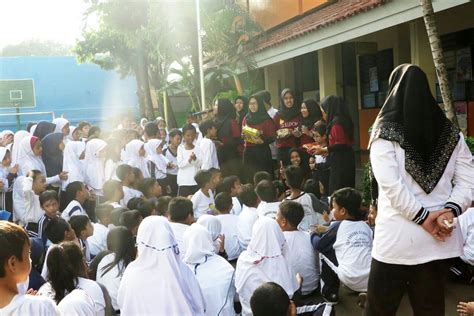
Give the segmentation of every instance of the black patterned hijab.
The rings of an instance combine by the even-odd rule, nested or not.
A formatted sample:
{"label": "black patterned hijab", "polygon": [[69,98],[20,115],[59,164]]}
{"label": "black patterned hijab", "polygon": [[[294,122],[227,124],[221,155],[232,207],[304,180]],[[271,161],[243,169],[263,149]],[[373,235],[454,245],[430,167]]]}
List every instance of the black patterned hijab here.
{"label": "black patterned hijab", "polygon": [[426,75],[417,65],[403,64],[393,70],[389,80],[389,89],[387,98],[374,124],[369,144],[369,149],[372,142],[378,138],[397,142],[405,151],[405,169],[427,194],[433,191],[440,179],[460,138],[459,134],[460,130],[447,119],[431,93]]}
{"label": "black patterned hijab", "polygon": [[257,95],[250,96],[249,101],[253,98],[255,98],[257,102],[258,106],[257,112],[253,113],[252,113],[249,108],[248,113],[246,116],[246,121],[248,125],[257,125],[262,123],[266,120],[271,120],[271,118],[268,114],[263,101],[262,97],[257,94]]}

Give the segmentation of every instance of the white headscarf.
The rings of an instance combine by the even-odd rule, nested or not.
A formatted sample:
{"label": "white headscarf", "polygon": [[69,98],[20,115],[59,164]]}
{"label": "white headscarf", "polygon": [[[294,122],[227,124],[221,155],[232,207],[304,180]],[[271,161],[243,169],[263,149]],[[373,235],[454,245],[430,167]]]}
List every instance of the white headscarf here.
{"label": "white headscarf", "polygon": [[21,130],[15,133],[13,145],[12,150],[12,162],[11,166],[13,166],[17,164],[18,163],[19,153],[20,144],[23,139],[31,134],[26,131],[22,130]]}
{"label": "white headscarf", "polygon": [[76,181],[84,182],[85,178],[84,173],[85,170],[83,162],[79,159],[82,153],[84,152],[86,145],[83,141],[69,141],[65,146],[63,157],[63,170],[68,172],[68,179],[62,183],[63,185],[63,189],[65,189],[69,183]]}
{"label": "white headscarf", "polygon": [[36,129],[38,125],[39,124],[35,124],[31,126],[30,130],[30,134],[33,135],[34,135]]}
{"label": "white headscarf", "polygon": [[58,118],[56,118],[51,122],[56,125],[55,128],[54,133],[63,133],[62,129],[68,124],[70,123],[67,119],[60,117]]}
{"label": "white headscarf", "polygon": [[104,159],[98,157],[99,152],[107,146],[106,142],[100,139],[93,139],[87,142],[85,150],[85,159],[86,170],[85,177],[87,185],[96,190],[101,190],[103,185],[105,181]]}
{"label": "white headscarf", "polygon": [[[3,140],[6,136],[10,135],[14,136],[14,132],[13,132],[10,130],[5,130],[1,132],[0,133],[0,140],[2,140],[3,142]],[[6,144],[7,149],[10,149],[11,150],[12,143],[11,143],[7,145]]]}
{"label": "white headscarf", "polygon": [[220,242],[219,237],[222,231],[222,225],[221,223],[215,216],[207,214],[203,214],[205,215],[201,215],[197,221],[197,223],[201,225],[207,229],[210,232],[214,247],[214,251],[218,254],[220,247]]}
{"label": "white headscarf", "polygon": [[46,178],[46,169],[41,157],[35,155],[31,146],[31,139],[36,136],[27,136],[22,139],[19,148],[18,159],[17,163],[19,164],[20,175],[26,175],[29,171],[34,170],[40,170]]}
{"label": "white headscarf", "polygon": [[141,118],[140,121],[140,126],[144,129],[146,124],[148,123],[148,119],[146,118]]}
{"label": "white headscarf", "polygon": [[156,153],[156,149],[164,142],[166,141],[162,140],[156,139],[152,139],[145,143],[144,147],[147,154],[147,159],[151,161],[155,164],[156,168],[160,170],[164,170],[166,173],[167,166],[169,162],[167,158],[162,154],[158,154]]}
{"label": "white headscarf", "polygon": [[235,295],[234,276],[234,268],[223,258],[214,253],[214,248],[210,234],[207,229],[200,225],[195,223],[190,226],[184,234],[183,239],[186,251],[183,259],[195,274],[199,283],[205,299],[206,305],[206,315],[235,315],[233,304],[233,299]]}
{"label": "white headscarf", "polygon": [[179,256],[179,250],[172,230],[167,220],[160,216],[149,216],[142,221],[139,227],[137,236],[138,258],[128,265],[122,278],[118,292],[117,302],[123,315],[204,315],[204,303],[200,287],[192,271],[181,260]]}
{"label": "white headscarf", "polygon": [[275,220],[268,217],[261,217],[255,223],[252,232],[252,237],[247,249],[241,253],[237,263],[236,275],[235,279],[237,292],[242,299],[248,304],[253,293],[257,287],[266,282],[274,282],[282,286],[291,298],[298,287],[296,276],[287,259],[288,249],[284,235]]}
{"label": "white headscarf", "polygon": [[93,300],[84,290],[80,289],[75,289],[65,296],[57,305],[61,315],[75,316],[90,315],[95,315],[96,313],[95,304]]}
{"label": "white headscarf", "polygon": [[139,155],[140,148],[145,145],[142,141],[135,139],[129,142],[125,147],[125,156],[127,159],[125,163],[133,167],[139,168],[145,178],[150,177],[150,173],[148,168],[147,159]]}
{"label": "white headscarf", "polygon": [[9,186],[8,180],[7,178],[9,173],[8,168],[4,167],[2,164],[3,158],[4,160],[6,153],[7,155],[8,149],[5,147],[0,147],[0,180],[3,182],[4,186],[4,192]]}

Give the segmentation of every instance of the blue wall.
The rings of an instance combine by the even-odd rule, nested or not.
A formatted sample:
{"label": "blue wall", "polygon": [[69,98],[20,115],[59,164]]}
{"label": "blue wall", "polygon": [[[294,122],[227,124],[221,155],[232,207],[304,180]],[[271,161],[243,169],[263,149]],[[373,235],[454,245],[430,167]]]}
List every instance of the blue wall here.
{"label": "blue wall", "polygon": [[[62,115],[71,121],[73,125],[82,120],[86,120],[93,123],[102,123],[115,117],[121,113],[128,111],[137,114],[138,110],[138,102],[136,94],[136,82],[133,76],[122,79],[116,72],[103,70],[95,64],[78,64],[73,56],[63,57],[28,57],[0,58],[0,79],[25,79],[30,78],[34,79],[36,99],[36,108],[25,108],[19,111],[24,112],[38,112],[53,111],[57,117]],[[16,117],[0,117],[0,130],[7,129],[16,129]],[[22,128],[30,121],[50,120],[50,116],[46,115],[21,116]],[[0,109],[0,113],[15,113],[14,109]]]}

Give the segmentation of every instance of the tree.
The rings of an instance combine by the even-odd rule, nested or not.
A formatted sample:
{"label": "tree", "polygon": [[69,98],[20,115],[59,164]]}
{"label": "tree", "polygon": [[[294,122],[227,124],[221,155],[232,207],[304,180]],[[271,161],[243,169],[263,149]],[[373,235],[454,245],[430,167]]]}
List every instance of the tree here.
{"label": "tree", "polygon": [[431,0],[420,0],[423,12],[423,16],[426,28],[434,62],[441,92],[444,106],[447,118],[456,125],[458,126],[457,116],[455,111],[450,87],[445,63],[444,60],[443,51],[439,34],[437,29],[432,2]]}
{"label": "tree", "polygon": [[30,40],[24,41],[18,44],[5,46],[1,51],[0,56],[5,57],[33,56],[66,56],[71,55],[71,46],[64,44],[52,41],[47,41],[36,39],[32,39]]}

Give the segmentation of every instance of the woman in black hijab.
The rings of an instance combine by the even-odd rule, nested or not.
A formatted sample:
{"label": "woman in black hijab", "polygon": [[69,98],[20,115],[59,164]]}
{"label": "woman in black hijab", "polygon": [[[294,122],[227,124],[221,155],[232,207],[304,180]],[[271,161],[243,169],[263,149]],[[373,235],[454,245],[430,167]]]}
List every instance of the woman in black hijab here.
{"label": "woman in black hijab", "polygon": [[240,129],[242,127],[242,123],[245,116],[248,112],[248,98],[245,96],[238,96],[234,101],[234,106],[237,116],[237,121]]}
{"label": "woman in black hijab", "polygon": [[42,159],[45,165],[47,177],[51,177],[55,176],[59,174],[63,171],[63,154],[64,146],[63,137],[64,137],[62,133],[51,133],[46,136],[42,141],[43,150],[42,153]]}
{"label": "woman in black hijab", "polygon": [[353,142],[353,124],[347,108],[342,99],[336,96],[328,96],[321,101],[321,109],[323,117],[327,125],[327,131],[328,147],[316,151],[316,154],[323,155],[328,155],[328,163],[330,167],[329,186],[327,189],[328,195],[339,189],[346,187],[355,187],[355,162],[354,153],[352,148]]}
{"label": "woman in black hijab", "polygon": [[216,121],[217,125],[217,137],[221,144],[216,146],[219,163],[221,170],[221,172],[224,177],[230,175],[236,175],[239,173],[238,166],[240,160],[237,149],[240,139],[240,129],[236,120],[236,112],[233,105],[229,99],[217,99],[216,103],[217,105]]}
{"label": "woman in black hijab", "polygon": [[254,95],[249,98],[249,111],[243,121],[243,126],[242,133],[244,140],[243,167],[245,168],[244,179],[245,183],[252,183],[254,174],[259,171],[265,171],[272,175],[274,174],[270,144],[274,141],[276,134],[274,123],[266,111],[264,103],[261,97],[257,95]]}
{"label": "woman in black hijab", "polygon": [[368,289],[367,315],[395,315],[404,293],[408,292],[414,315],[445,315],[444,299],[445,275],[447,269],[447,259],[460,256],[463,251],[463,237],[459,228],[453,229],[453,219],[469,207],[472,199],[473,176],[472,156],[459,130],[447,119],[431,94],[428,81],[424,72],[416,65],[404,64],[397,67],[390,76],[388,96],[374,124],[369,144],[371,165],[378,187],[378,205]]}
{"label": "woman in black hijab", "polygon": [[54,132],[56,125],[52,123],[45,121],[40,121],[37,125],[34,132],[33,136],[35,136],[39,138],[42,141],[45,136],[49,134]]}
{"label": "woman in black hijab", "polygon": [[277,154],[277,160],[285,166],[290,164],[289,151],[291,148],[299,146],[299,138],[302,134],[298,131],[301,121],[300,105],[296,102],[294,93],[291,89],[287,88],[281,92],[280,101],[280,108],[277,114],[275,115],[274,120],[277,130],[277,138],[276,142]]}
{"label": "woman in black hijab", "polygon": [[301,132],[300,143],[300,147],[306,144],[314,142],[311,131],[315,123],[322,119],[322,113],[320,107],[317,102],[313,99],[305,99],[301,105],[301,114],[302,118],[300,128]]}

